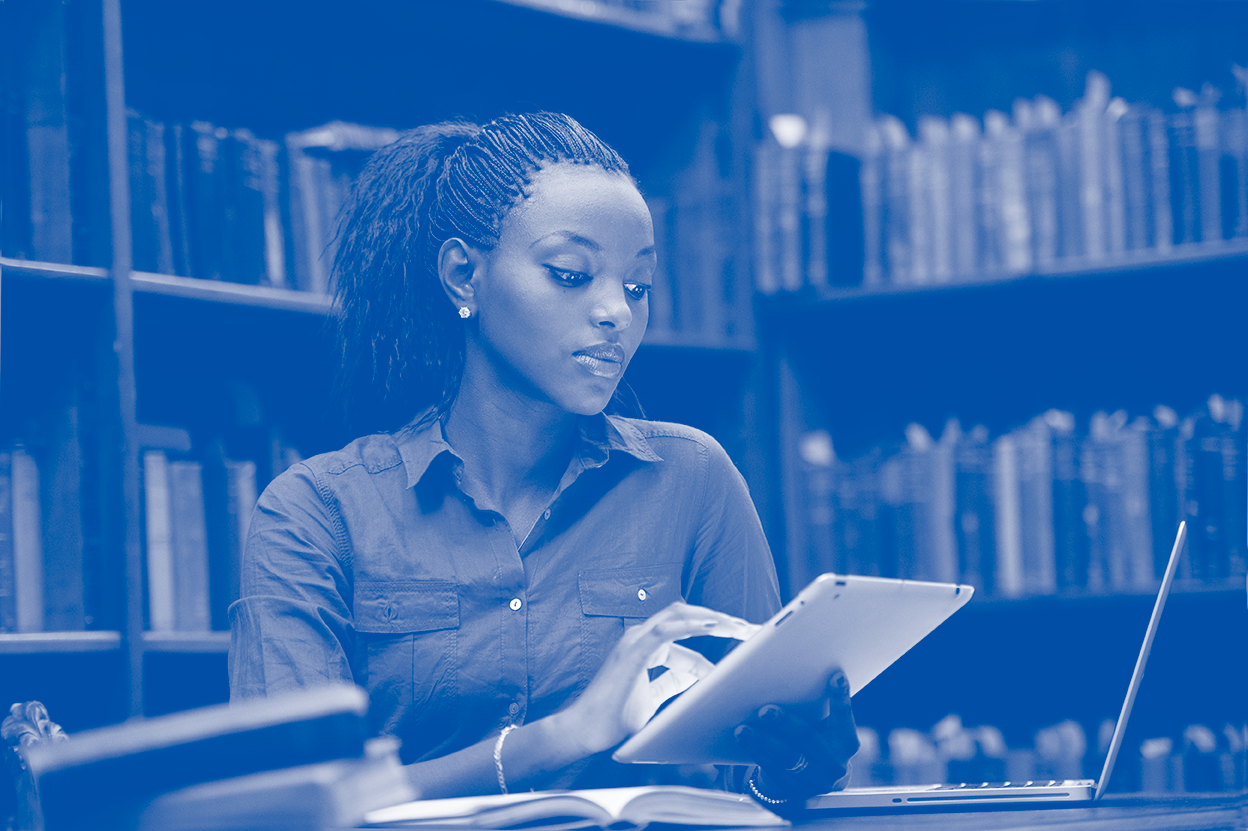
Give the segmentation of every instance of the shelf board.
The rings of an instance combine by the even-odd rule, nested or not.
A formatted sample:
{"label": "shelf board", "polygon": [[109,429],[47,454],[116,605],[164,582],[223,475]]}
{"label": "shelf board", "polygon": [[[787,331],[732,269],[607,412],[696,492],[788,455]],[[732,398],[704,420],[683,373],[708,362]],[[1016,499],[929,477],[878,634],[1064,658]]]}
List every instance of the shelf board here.
{"label": "shelf board", "polygon": [[1109,260],[1089,260],[1085,258],[1065,258],[1029,273],[1014,275],[980,275],[968,280],[948,283],[910,284],[890,284],[866,287],[856,287],[809,289],[789,295],[779,294],[765,298],[764,303],[788,308],[792,303],[815,306],[882,298],[913,297],[1050,281],[1110,277],[1234,261],[1248,262],[1248,239],[1239,238],[1213,243],[1188,243],[1174,246],[1165,252],[1152,249],[1124,252]]}
{"label": "shelf board", "polygon": [[[725,32],[715,25],[708,12],[700,18],[681,20],[671,10],[680,4],[654,4],[656,12],[600,0],[495,0],[509,5],[518,6],[564,17],[612,26],[671,39],[700,43],[721,43],[730,42]],[[689,8],[696,8],[699,4],[689,3]],[[711,4],[704,4],[709,11]]]}
{"label": "shelf board", "polygon": [[227,652],[230,644],[230,631],[212,631],[210,632],[143,632],[143,641],[146,652],[175,653],[187,654],[194,653],[223,654]]}
{"label": "shelf board", "polygon": [[62,632],[0,633],[0,654],[29,654],[106,652],[119,650],[121,641],[120,634],[115,631],[74,631]]}
{"label": "shelf board", "polygon": [[205,301],[314,314],[324,316],[332,314],[335,308],[331,296],[275,287],[244,284],[134,271],[131,275],[133,289],[137,292]]}
{"label": "shelf board", "polygon": [[[970,605],[980,609],[999,609],[1020,608],[1054,604],[1093,604],[1124,601],[1154,600],[1160,583],[1149,589],[1137,589],[1121,592],[1068,591],[1046,595],[1031,595],[1012,598],[986,595],[973,599]],[[1171,596],[1200,595],[1213,600],[1230,599],[1234,597],[1246,598],[1246,583],[1243,577],[1209,582],[1190,580],[1175,580],[1171,590]]]}
{"label": "shelf board", "polygon": [[108,270],[103,268],[22,260],[0,257],[0,272],[7,276],[13,276],[30,279],[39,279],[98,284],[105,284],[109,279]]}

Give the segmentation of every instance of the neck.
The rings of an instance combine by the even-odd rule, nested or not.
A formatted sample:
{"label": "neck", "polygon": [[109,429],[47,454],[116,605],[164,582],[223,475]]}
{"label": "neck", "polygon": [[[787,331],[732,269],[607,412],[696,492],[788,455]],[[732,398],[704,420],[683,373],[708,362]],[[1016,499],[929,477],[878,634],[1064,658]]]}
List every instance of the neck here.
{"label": "neck", "polygon": [[464,473],[502,510],[519,499],[553,492],[567,467],[577,434],[577,417],[548,402],[542,402],[520,395],[491,378],[483,378],[483,373],[465,371],[458,395],[446,418],[445,428],[448,439],[465,463]]}

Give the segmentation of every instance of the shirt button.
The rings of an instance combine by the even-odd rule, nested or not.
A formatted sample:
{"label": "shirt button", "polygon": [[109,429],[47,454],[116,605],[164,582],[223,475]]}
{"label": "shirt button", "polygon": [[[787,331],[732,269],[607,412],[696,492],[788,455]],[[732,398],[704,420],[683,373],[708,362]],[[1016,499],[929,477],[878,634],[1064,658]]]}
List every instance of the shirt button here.
{"label": "shirt button", "polygon": [[519,713],[520,707],[517,702],[513,702],[509,704],[508,711],[510,715],[514,716]]}
{"label": "shirt button", "polygon": [[521,599],[517,598],[513,598],[509,604],[510,609],[514,611],[520,609],[522,605]]}
{"label": "shirt button", "polygon": [[549,509],[545,510],[544,515],[543,515],[545,519],[549,520],[551,515],[551,511],[552,510]]}
{"label": "shirt button", "polygon": [[640,588],[637,593],[638,599],[641,601],[645,601],[647,598],[647,593],[644,588]]}

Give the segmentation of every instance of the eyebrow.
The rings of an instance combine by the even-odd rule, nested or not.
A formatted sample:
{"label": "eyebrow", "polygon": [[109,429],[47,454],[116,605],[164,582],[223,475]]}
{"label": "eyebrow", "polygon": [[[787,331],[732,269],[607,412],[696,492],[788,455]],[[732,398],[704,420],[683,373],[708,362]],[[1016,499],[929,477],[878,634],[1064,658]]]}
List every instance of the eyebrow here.
{"label": "eyebrow", "polygon": [[[601,246],[592,240],[568,230],[562,230],[549,233],[536,240],[530,245],[530,249],[534,248],[553,237],[561,237],[565,240],[582,246],[596,252],[602,252]],[[640,250],[635,256],[641,257],[657,254],[656,246],[647,246]]]}

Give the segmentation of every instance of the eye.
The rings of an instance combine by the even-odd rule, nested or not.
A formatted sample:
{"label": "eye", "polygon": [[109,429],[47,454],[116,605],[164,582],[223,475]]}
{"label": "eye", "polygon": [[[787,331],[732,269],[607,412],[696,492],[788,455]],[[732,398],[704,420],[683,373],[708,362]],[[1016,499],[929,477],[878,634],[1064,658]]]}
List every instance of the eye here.
{"label": "eye", "polygon": [[631,298],[635,300],[640,301],[646,298],[651,289],[650,285],[632,282],[628,282],[624,284],[624,288]]}
{"label": "eye", "polygon": [[564,286],[569,287],[576,287],[584,284],[588,282],[593,278],[589,275],[584,273],[549,266],[545,266],[554,280]]}

